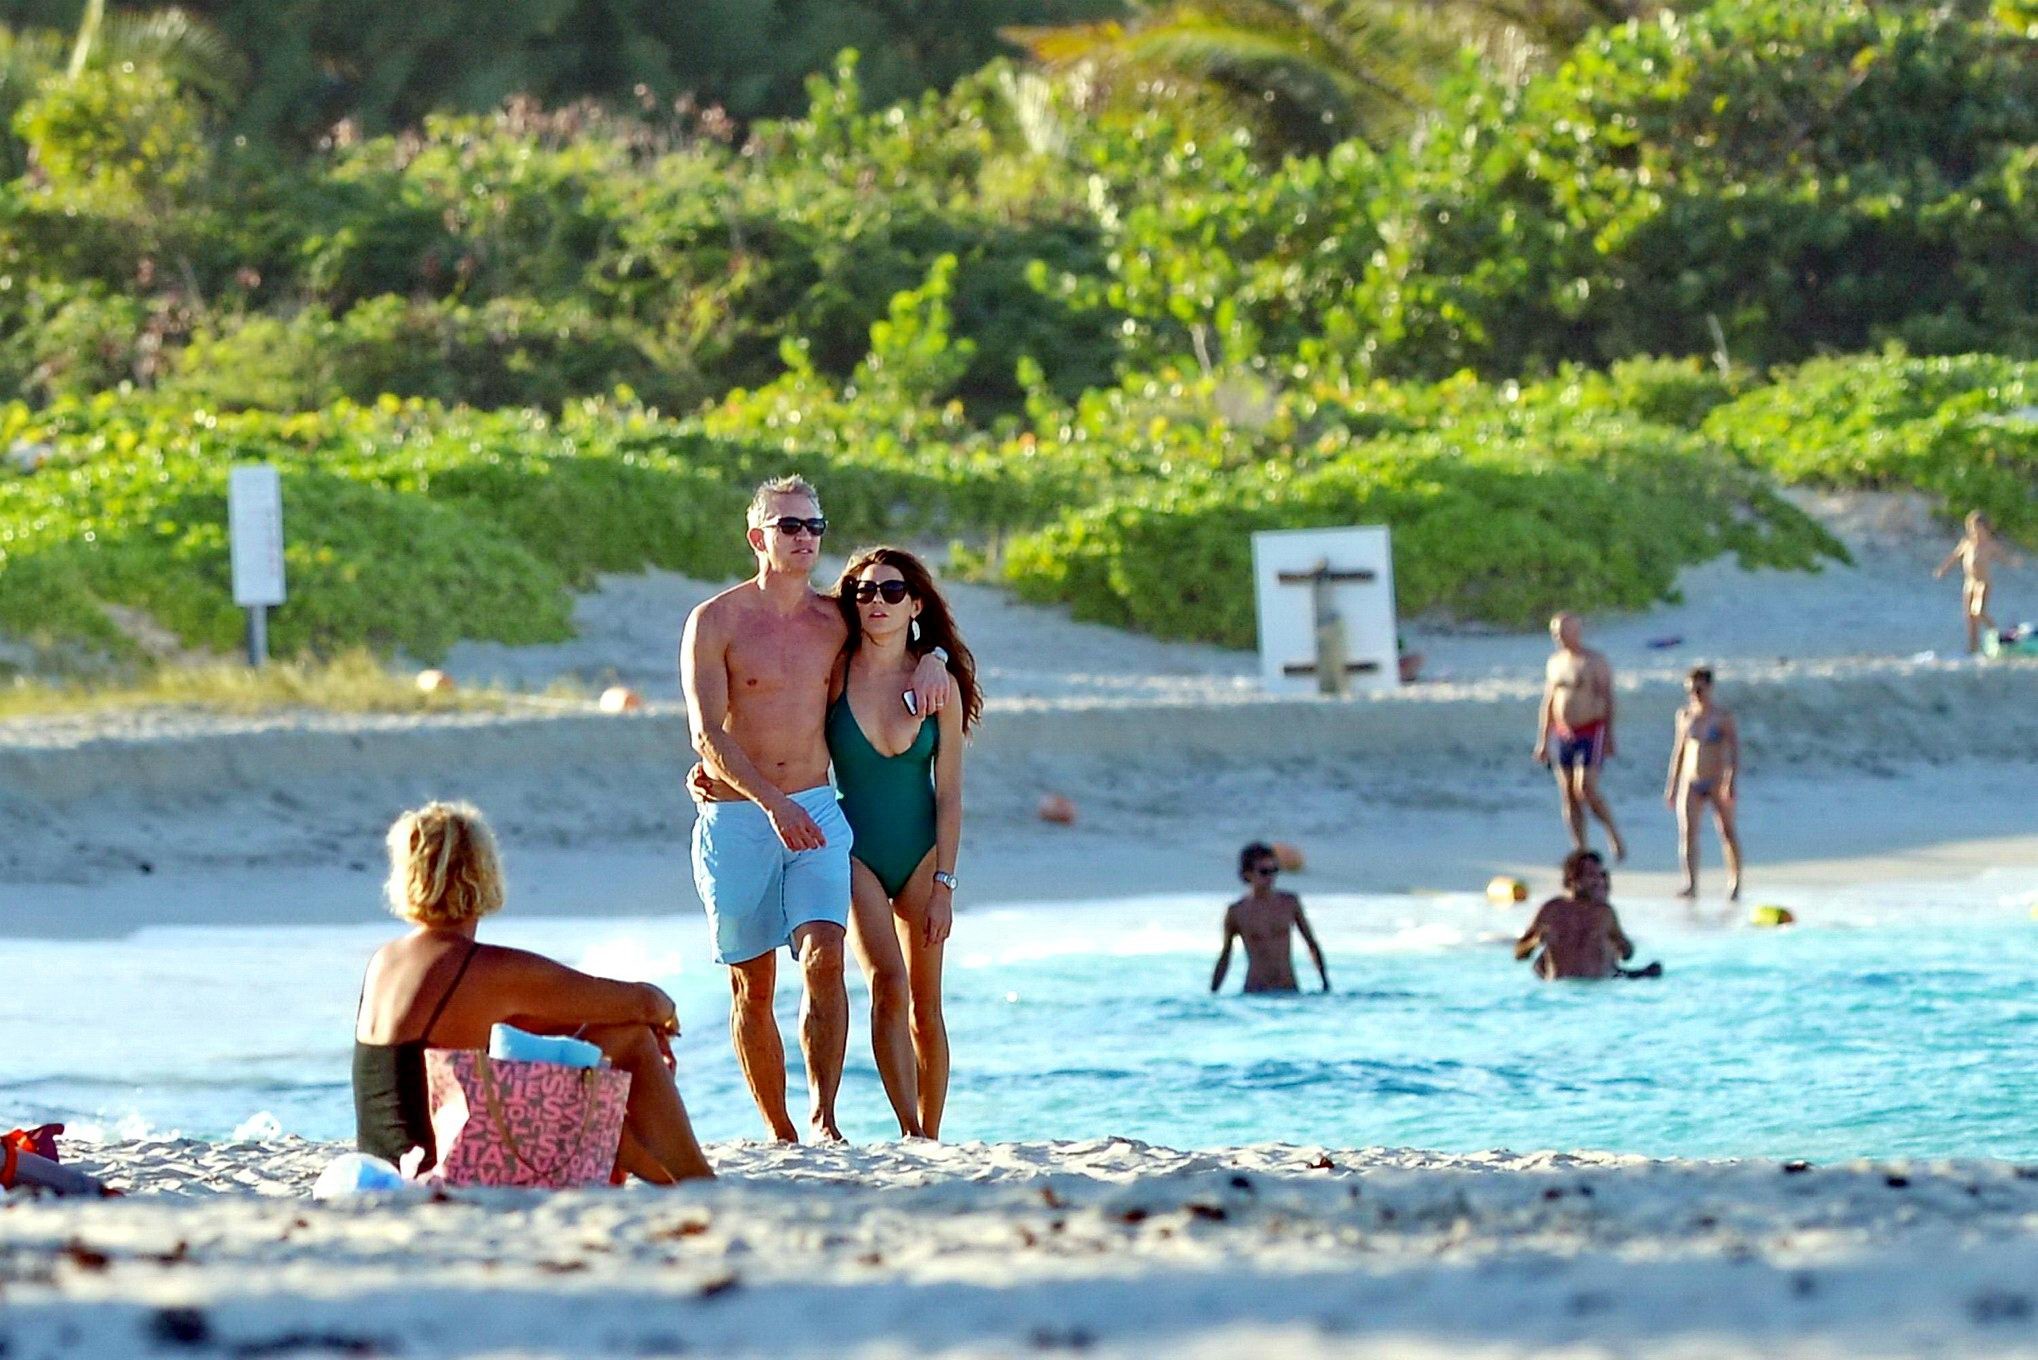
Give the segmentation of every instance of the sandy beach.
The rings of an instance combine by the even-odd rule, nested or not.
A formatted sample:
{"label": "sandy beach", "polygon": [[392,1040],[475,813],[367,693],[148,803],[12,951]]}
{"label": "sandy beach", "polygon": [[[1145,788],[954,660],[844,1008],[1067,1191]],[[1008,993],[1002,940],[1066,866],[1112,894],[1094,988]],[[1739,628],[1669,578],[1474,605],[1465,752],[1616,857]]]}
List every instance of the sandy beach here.
{"label": "sandy beach", "polygon": [[1219,1355],[1342,1356],[1988,1356],[2037,1354],[2038,1169],[1986,1162],[1854,1165],[1658,1162],[1596,1154],[1497,1152],[1472,1156],[1271,1146],[1180,1152],[1102,1137],[1081,1143],[791,1149],[744,1143],[710,1148],[726,1179],[709,1187],[550,1195],[474,1191],[314,1205],[301,1197],[329,1148],[313,1144],[116,1144],[92,1149],[88,1161],[145,1193],[110,1204],[10,1203],[0,1215],[0,1344],[8,1355],[801,1356]]}
{"label": "sandy beach", "polygon": [[[356,919],[369,905],[382,831],[397,811],[433,796],[476,799],[504,833],[523,909],[558,913],[696,911],[683,850],[693,813],[678,784],[690,754],[672,656],[684,612],[715,587],[656,573],[610,580],[583,600],[575,643],[515,650],[464,643],[446,666],[469,683],[639,685],[648,704],[627,718],[541,697],[504,714],[369,718],[300,713],[231,718],[156,709],[0,724],[0,813],[17,832],[0,844],[0,933],[122,931],[146,922],[258,919],[283,893],[296,920]],[[1352,702],[1263,697],[1250,655],[1129,635],[1016,602],[992,588],[960,586],[957,613],[980,655],[991,702],[969,764],[968,903],[1226,888],[1235,846],[1255,836],[1294,841],[1309,855],[1312,886],[1345,891],[1475,888],[1496,872],[1546,881],[1564,846],[1548,775],[1529,760],[1546,636],[1410,624],[1410,642],[1430,658],[1424,683]],[[1756,887],[1957,876],[2038,859],[2038,836],[2026,812],[2038,748],[2038,663],[1959,657],[1955,587],[1929,579],[1944,533],[1908,498],[1852,495],[1812,503],[1855,559],[1817,574],[1743,571],[1725,559],[1685,573],[1681,602],[1591,622],[1588,641],[1605,649],[1621,677],[1621,751],[1604,780],[1636,849],[1623,882],[1644,895],[1675,887],[1674,831],[1660,792],[1683,670],[1701,660],[1720,668],[1722,701],[1741,715],[1746,747],[1742,819]],[[2005,573],[2001,609],[2038,613],[2038,566]],[[1080,813],[1073,827],[1044,826],[1034,812],[1048,792],[1072,796]]]}

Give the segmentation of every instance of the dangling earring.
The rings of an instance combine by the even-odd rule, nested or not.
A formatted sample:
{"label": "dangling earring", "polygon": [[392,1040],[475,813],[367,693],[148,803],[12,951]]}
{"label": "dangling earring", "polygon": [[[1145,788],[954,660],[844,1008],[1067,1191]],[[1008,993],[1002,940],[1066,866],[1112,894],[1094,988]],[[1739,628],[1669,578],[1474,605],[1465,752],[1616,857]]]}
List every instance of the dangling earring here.
{"label": "dangling earring", "polygon": [[916,643],[920,640],[921,634],[921,630],[917,617],[909,623],[909,640]]}

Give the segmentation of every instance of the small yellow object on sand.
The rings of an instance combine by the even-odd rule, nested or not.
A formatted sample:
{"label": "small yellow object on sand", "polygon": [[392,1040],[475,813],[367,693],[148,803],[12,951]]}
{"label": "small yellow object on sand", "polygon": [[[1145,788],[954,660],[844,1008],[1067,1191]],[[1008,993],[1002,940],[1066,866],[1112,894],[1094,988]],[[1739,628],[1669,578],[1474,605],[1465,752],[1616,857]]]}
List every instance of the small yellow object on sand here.
{"label": "small yellow object on sand", "polygon": [[437,669],[428,669],[420,672],[416,678],[417,688],[422,692],[429,694],[450,692],[456,687],[453,678],[444,671]]}
{"label": "small yellow object on sand", "polygon": [[1788,908],[1775,905],[1759,905],[1752,909],[1750,916],[1750,924],[1759,927],[1778,927],[1794,924],[1796,919],[1794,913]]}
{"label": "small yellow object on sand", "polygon": [[640,710],[644,704],[641,697],[635,690],[622,686],[612,686],[603,691],[598,700],[599,710],[606,714],[623,714]]}
{"label": "small yellow object on sand", "polygon": [[1528,886],[1523,880],[1504,875],[1491,878],[1486,888],[1486,896],[1493,905],[1504,907],[1525,902],[1528,896]]}

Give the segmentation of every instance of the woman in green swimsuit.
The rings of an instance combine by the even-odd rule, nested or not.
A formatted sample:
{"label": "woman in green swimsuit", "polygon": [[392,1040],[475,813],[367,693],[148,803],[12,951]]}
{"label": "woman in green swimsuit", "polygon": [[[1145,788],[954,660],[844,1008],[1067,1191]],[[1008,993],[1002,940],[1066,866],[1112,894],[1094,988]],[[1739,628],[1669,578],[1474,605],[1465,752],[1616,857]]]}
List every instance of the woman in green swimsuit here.
{"label": "woman in green swimsuit", "polygon": [[[836,592],[850,635],[827,716],[826,733],[843,810],[853,832],[851,939],[872,991],[872,1048],[903,1136],[938,1137],[949,1080],[949,1047],[941,1003],[943,947],[951,929],[962,816],[963,739],[981,714],[973,656],[959,636],[949,607],[920,558],[900,548],[878,547],[858,553],[845,568]],[[920,716],[906,702],[919,658],[938,647],[946,652],[957,699],[931,718]]]}

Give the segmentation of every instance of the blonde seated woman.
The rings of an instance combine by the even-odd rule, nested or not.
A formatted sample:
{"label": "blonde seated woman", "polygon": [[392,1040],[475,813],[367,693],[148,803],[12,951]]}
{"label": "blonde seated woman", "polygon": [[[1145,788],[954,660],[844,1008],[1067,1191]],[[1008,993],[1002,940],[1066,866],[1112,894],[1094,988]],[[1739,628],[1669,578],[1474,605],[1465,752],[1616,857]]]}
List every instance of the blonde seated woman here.
{"label": "blonde seated woman", "polygon": [[478,922],[504,905],[504,882],[493,836],[480,812],[465,803],[434,803],[399,817],[387,835],[391,869],[387,892],[391,911],[414,929],[379,949],[369,964],[357,1017],[353,1067],[358,1149],[399,1165],[414,1146],[425,1149],[420,1172],[437,1160],[427,1102],[424,1055],[427,1048],[482,1050],[489,1045],[491,1026],[501,1023],[539,1034],[573,1034],[599,1046],[614,1066],[633,1077],[617,1167],[654,1184],[712,1176],[674,1082],[670,1040],[680,1032],[672,999],[656,986],[594,977],[531,952],[478,942]]}

